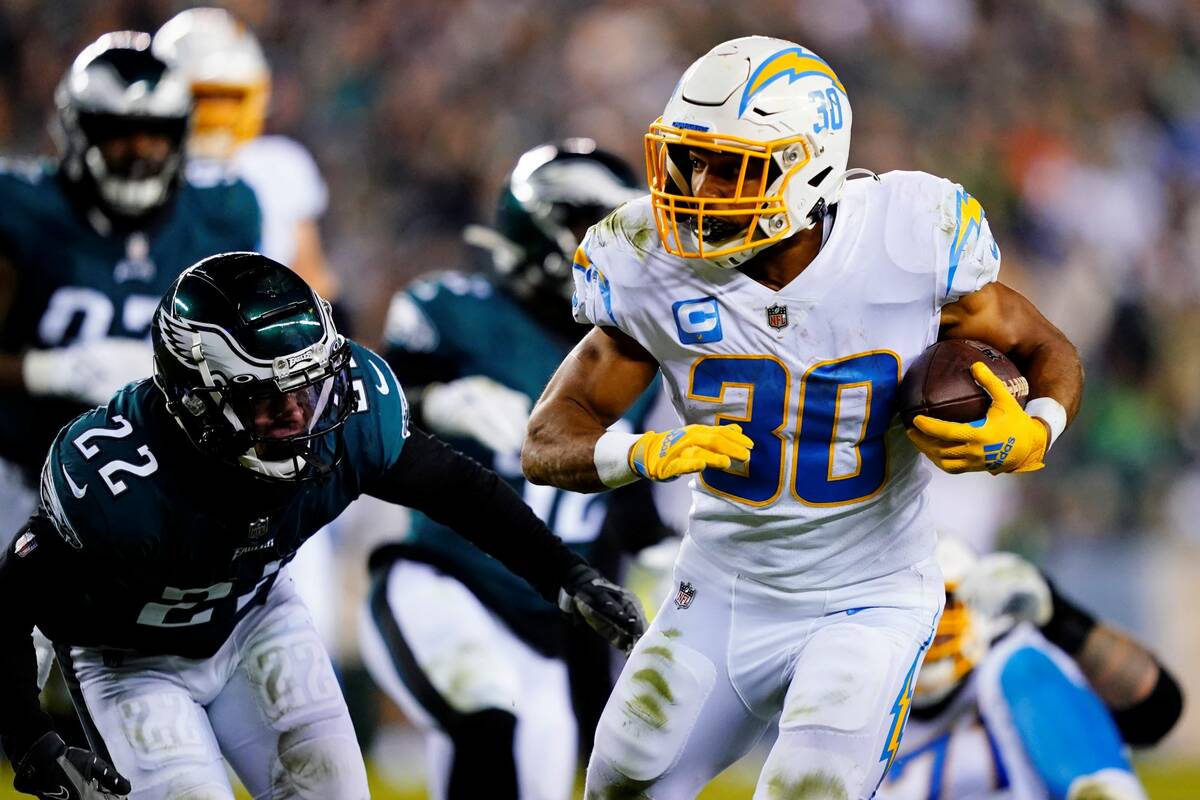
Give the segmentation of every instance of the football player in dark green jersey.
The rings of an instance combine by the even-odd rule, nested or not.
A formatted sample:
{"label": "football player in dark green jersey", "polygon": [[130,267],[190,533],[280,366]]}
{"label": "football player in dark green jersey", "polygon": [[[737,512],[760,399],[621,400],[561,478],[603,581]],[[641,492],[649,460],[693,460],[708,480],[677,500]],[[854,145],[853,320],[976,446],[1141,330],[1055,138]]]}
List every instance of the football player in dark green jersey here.
{"label": "football player in dark green jersey", "polygon": [[183,144],[193,106],[188,81],[151,54],[149,34],[120,31],[103,36],[79,55],[56,89],[56,136],[61,154],[56,162],[3,162],[0,166],[0,397],[0,542],[7,543],[36,503],[36,472],[56,431],[81,411],[104,401],[121,385],[150,374],[149,322],[160,296],[185,267],[214,252],[256,249],[260,232],[259,209],[249,186],[213,171],[202,184],[183,180]]}
{"label": "football player in dark green jersey", "polygon": [[[411,507],[459,532],[526,580],[548,601],[583,619],[620,649],[630,647],[644,626],[636,598],[606,581],[546,528],[501,478],[410,424],[403,391],[385,360],[336,333],[327,305],[293,271],[256,253],[230,253],[210,257],[182,273],[153,317],[154,378],[125,386],[105,405],[81,416],[58,433],[42,472],[42,507],[0,561],[0,737],[17,766],[16,787],[43,797],[99,797],[131,791],[134,798],[233,797],[222,756],[256,797],[367,798],[368,792],[361,756],[332,667],[285,568],[303,541],[363,493]],[[35,624],[54,642],[90,734],[91,751],[66,748],[38,707],[30,631]]]}
{"label": "football player in dark green jersey", "polygon": [[[582,495],[525,483],[520,471],[519,452],[532,402],[583,331],[570,317],[572,257],[582,233],[618,205],[639,194],[631,168],[587,139],[572,139],[533,148],[520,157],[501,194],[495,228],[468,227],[467,240],[490,251],[490,270],[432,273],[394,297],[386,326],[387,357],[405,385],[414,388],[417,421],[499,472],[569,547],[591,559],[620,535],[658,530],[647,485],[612,495]],[[471,543],[449,535],[439,522],[417,513],[406,540],[378,548],[372,555],[373,587],[361,637],[364,660],[376,680],[424,730],[433,773],[429,787],[433,798],[504,797],[569,798],[576,777],[576,721],[586,749],[595,720],[587,718],[588,701],[601,708],[611,686],[609,658],[574,637],[552,604]],[[620,423],[632,431],[641,408]]]}

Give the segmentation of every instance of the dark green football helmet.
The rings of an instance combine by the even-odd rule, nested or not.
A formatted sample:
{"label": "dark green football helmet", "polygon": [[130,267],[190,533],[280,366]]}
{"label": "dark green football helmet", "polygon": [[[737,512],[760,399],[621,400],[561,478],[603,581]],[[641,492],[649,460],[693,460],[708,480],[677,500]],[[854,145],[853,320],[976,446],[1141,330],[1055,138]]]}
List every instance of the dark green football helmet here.
{"label": "dark green football helmet", "polygon": [[573,290],[572,265],[575,250],[587,229],[623,203],[645,193],[628,164],[616,156],[598,148],[593,139],[573,138],[538,146],[521,155],[500,194],[495,230],[472,225],[464,232],[467,242],[490,250],[493,267],[504,285],[522,301],[551,304],[554,315],[570,317],[561,313],[562,302],[570,300]]}
{"label": "dark green football helmet", "polygon": [[337,333],[327,304],[292,270],[258,253],[239,252],[214,255],[185,270],[165,295],[156,312],[152,326],[156,384],[166,398],[168,409],[198,449],[223,461],[245,467],[263,478],[298,481],[330,472],[344,454],[341,428],[357,406],[349,371],[350,349],[346,339]]}

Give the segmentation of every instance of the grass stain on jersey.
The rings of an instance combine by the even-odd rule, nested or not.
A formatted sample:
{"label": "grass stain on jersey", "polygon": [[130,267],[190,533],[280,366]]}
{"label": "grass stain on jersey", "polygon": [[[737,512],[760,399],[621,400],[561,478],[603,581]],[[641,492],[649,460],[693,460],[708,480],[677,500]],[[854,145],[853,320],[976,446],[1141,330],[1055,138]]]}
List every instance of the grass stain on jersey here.
{"label": "grass stain on jersey", "polygon": [[674,662],[674,652],[667,647],[659,645],[655,645],[644,648],[642,651],[642,655],[654,656],[659,658],[666,662]]}
{"label": "grass stain on jersey", "polygon": [[633,674],[632,680],[648,685],[650,687],[668,703],[675,703],[673,694],[667,681],[663,675],[659,670],[647,667],[639,670]]}
{"label": "grass stain on jersey", "polygon": [[626,709],[629,714],[655,729],[661,729],[666,726],[667,719],[660,700],[649,692],[642,692],[626,702]]}
{"label": "grass stain on jersey", "polygon": [[837,776],[815,771],[796,780],[790,780],[780,775],[776,775],[769,779],[767,796],[772,800],[848,800],[848,795],[844,784]]}
{"label": "grass stain on jersey", "polygon": [[661,635],[665,638],[670,639],[676,639],[682,636],[682,632],[676,628],[671,628],[666,630],[662,631]]}
{"label": "grass stain on jersey", "polygon": [[785,705],[780,725],[797,724],[804,724],[809,717],[827,707],[842,705],[852,697],[852,692],[842,689],[838,689],[829,692],[821,699],[821,703],[813,703],[802,705]]}
{"label": "grass stain on jersey", "polygon": [[276,796],[320,797],[331,796],[356,783],[351,772],[361,760],[356,747],[349,746],[349,740],[341,741],[328,737],[306,740],[313,732],[303,725],[281,734],[277,746],[279,765],[283,768],[274,776],[273,783]]}
{"label": "grass stain on jersey", "polygon": [[601,789],[591,789],[587,792],[586,800],[649,800],[644,790],[651,785],[651,781],[639,781],[619,774],[614,781]]}

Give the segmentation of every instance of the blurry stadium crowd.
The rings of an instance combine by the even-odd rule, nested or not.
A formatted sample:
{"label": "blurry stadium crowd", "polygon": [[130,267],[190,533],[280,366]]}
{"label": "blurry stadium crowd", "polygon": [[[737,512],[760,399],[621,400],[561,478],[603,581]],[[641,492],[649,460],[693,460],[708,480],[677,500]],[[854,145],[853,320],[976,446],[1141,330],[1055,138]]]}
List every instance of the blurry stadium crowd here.
{"label": "blurry stadium crowd", "polygon": [[[313,150],[330,188],[330,208],[322,223],[329,259],[339,273],[358,339],[377,343],[391,290],[423,271],[461,266],[468,257],[459,235],[465,223],[489,221],[497,191],[514,157],[537,141],[583,134],[638,164],[642,157],[641,133],[659,111],[681,69],[717,41],[749,33],[768,33],[804,42],[836,65],[856,104],[852,167],[924,169],[963,183],[982,201],[1005,256],[1003,279],[1026,293],[1081,348],[1088,370],[1087,398],[1080,418],[1041,480],[1022,482],[1021,513],[1003,541],[1036,554],[1058,541],[1143,536],[1199,538],[1200,506],[1200,5],[1182,0],[1001,0],[674,0],[591,3],[574,0],[242,0],[226,4],[258,34],[272,66],[274,86],[268,130],[294,136]],[[80,47],[108,29],[153,29],[186,4],[171,0],[60,1],[4,0],[0,4],[0,148],[5,154],[51,151],[46,129],[54,86]]]}
{"label": "blurry stadium crowd", "polygon": [[[458,231],[468,222],[486,220],[510,160],[534,142],[583,133],[639,164],[642,129],[656,116],[679,70],[718,40],[767,29],[809,44],[837,64],[858,105],[852,165],[882,170],[903,167],[945,174],[971,188],[985,205],[1005,253],[1005,279],[1023,289],[1080,345],[1089,366],[1089,396],[1078,432],[1062,443],[1074,454],[1037,485],[1036,523],[1048,530],[1084,535],[1185,528],[1200,502],[1200,348],[1189,347],[1200,321],[1200,6],[1173,0],[841,0],[834,15],[822,0],[612,2],[584,3],[555,0],[371,0],[344,2],[242,0],[227,5],[256,31],[274,68],[274,98],[268,128],[298,137],[314,151],[329,183],[332,202],[324,225],[331,259],[343,278],[360,339],[377,337],[390,288],[422,271],[459,265],[464,257]],[[151,30],[185,4],[168,0],[116,0],[106,3],[6,0],[0,7],[0,141],[9,153],[47,148],[45,125],[54,84],[81,44],[110,29],[132,27]]]}

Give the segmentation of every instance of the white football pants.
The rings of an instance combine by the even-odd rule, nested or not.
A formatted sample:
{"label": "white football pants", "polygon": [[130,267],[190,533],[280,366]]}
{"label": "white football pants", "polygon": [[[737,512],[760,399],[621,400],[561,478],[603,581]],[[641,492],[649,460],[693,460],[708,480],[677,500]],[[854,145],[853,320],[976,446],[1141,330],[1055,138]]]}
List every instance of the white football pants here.
{"label": "white football pants", "polygon": [[329,660],[311,620],[285,571],[271,590],[266,603],[247,614],[215,656],[203,660],[163,656],[129,658],[117,666],[106,666],[99,651],[75,647],[70,660],[92,723],[101,736],[115,767],[132,782],[131,800],[234,800],[222,755],[255,798],[310,800],[366,800],[369,796],[365,768],[348,712]]}
{"label": "white football pants", "polygon": [[422,562],[401,560],[391,566],[386,579],[386,608],[368,606],[362,618],[360,640],[364,662],[375,680],[425,734],[429,769],[429,795],[436,800],[444,800],[455,753],[454,739],[446,732],[465,716],[492,709],[511,713],[516,719],[513,747],[519,795],[524,800],[568,800],[576,775],[577,739],[566,666],[562,660],[543,656],[520,639],[461,582]]}
{"label": "white football pants", "polygon": [[673,590],[626,664],[599,723],[587,777],[586,798],[693,799],[710,779],[747,752],[773,724],[779,730],[754,791],[755,800],[802,797],[824,800],[857,800],[871,797],[896,753],[921,659],[935,629],[944,601],[943,577],[933,560],[869,582],[828,591],[784,592],[724,570],[687,538],[676,561]]}

